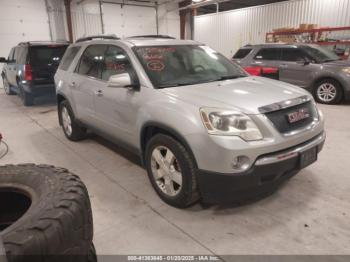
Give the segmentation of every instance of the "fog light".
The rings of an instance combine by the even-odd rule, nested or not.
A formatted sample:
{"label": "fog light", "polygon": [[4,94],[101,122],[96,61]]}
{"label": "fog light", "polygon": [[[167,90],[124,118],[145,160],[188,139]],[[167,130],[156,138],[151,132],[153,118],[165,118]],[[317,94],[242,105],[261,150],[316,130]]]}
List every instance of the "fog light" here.
{"label": "fog light", "polygon": [[250,167],[250,159],[246,156],[238,156],[234,158],[232,164],[233,169],[241,171],[245,171],[246,170]]}

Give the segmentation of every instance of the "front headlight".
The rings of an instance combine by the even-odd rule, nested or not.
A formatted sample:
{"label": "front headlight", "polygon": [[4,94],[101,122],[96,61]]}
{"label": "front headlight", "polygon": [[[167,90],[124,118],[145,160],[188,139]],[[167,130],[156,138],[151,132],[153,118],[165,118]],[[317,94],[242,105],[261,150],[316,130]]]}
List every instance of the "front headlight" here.
{"label": "front headlight", "polygon": [[250,117],[240,112],[228,110],[212,108],[201,108],[200,112],[202,120],[209,134],[215,135],[234,136],[238,136],[247,141],[254,141],[264,139],[260,131],[256,125]]}
{"label": "front headlight", "polygon": [[342,69],[343,72],[349,75],[350,75],[350,67],[349,67]]}

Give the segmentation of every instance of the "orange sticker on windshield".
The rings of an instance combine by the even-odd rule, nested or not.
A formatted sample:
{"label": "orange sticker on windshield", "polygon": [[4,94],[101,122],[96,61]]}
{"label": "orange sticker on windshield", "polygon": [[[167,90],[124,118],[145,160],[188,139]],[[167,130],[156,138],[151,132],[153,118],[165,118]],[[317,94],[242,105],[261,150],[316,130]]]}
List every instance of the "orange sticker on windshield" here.
{"label": "orange sticker on windshield", "polygon": [[159,72],[164,70],[165,66],[161,61],[150,61],[147,65],[147,67],[150,69],[148,70],[155,71]]}

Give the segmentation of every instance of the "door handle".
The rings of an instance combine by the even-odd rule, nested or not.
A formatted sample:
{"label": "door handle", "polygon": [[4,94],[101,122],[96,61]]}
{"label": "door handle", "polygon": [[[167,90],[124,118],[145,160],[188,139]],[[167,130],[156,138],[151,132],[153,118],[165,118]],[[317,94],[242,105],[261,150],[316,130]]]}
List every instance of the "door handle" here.
{"label": "door handle", "polygon": [[100,97],[103,96],[103,91],[101,90],[97,90],[96,92],[95,90],[95,95]]}
{"label": "door handle", "polygon": [[280,66],[283,68],[287,68],[289,66],[286,64],[281,64]]}
{"label": "door handle", "polygon": [[69,87],[74,88],[76,88],[76,83],[75,82],[71,82],[69,85]]}

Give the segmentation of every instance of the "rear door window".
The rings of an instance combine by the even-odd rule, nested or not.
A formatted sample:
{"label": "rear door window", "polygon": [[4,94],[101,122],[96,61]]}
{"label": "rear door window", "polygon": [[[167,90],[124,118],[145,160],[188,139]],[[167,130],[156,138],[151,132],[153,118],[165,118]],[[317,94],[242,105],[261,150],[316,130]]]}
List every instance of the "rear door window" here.
{"label": "rear door window", "polygon": [[257,53],[254,59],[257,60],[281,60],[281,49],[279,48],[263,48]]}
{"label": "rear door window", "polygon": [[93,45],[86,48],[80,60],[79,66],[77,67],[76,72],[81,75],[84,75],[100,79],[102,78],[102,67],[105,60],[105,53],[107,49],[108,45]]}
{"label": "rear door window", "polygon": [[64,54],[67,47],[65,44],[64,46],[60,45],[56,46],[56,45],[45,45],[41,46],[31,46],[29,51],[30,63],[33,66],[46,66],[56,64],[58,65],[60,61]]}
{"label": "rear door window", "polygon": [[233,55],[233,59],[242,59],[246,57],[252,50],[252,49],[245,48],[243,49],[238,50],[234,56]]}
{"label": "rear door window", "polygon": [[292,62],[301,61],[309,58],[307,54],[302,50],[297,48],[286,48],[282,49],[282,60],[285,61]]}
{"label": "rear door window", "polygon": [[75,46],[73,47],[68,48],[63,57],[61,62],[59,66],[59,69],[67,71],[70,66],[72,62],[81,48],[80,46]]}

